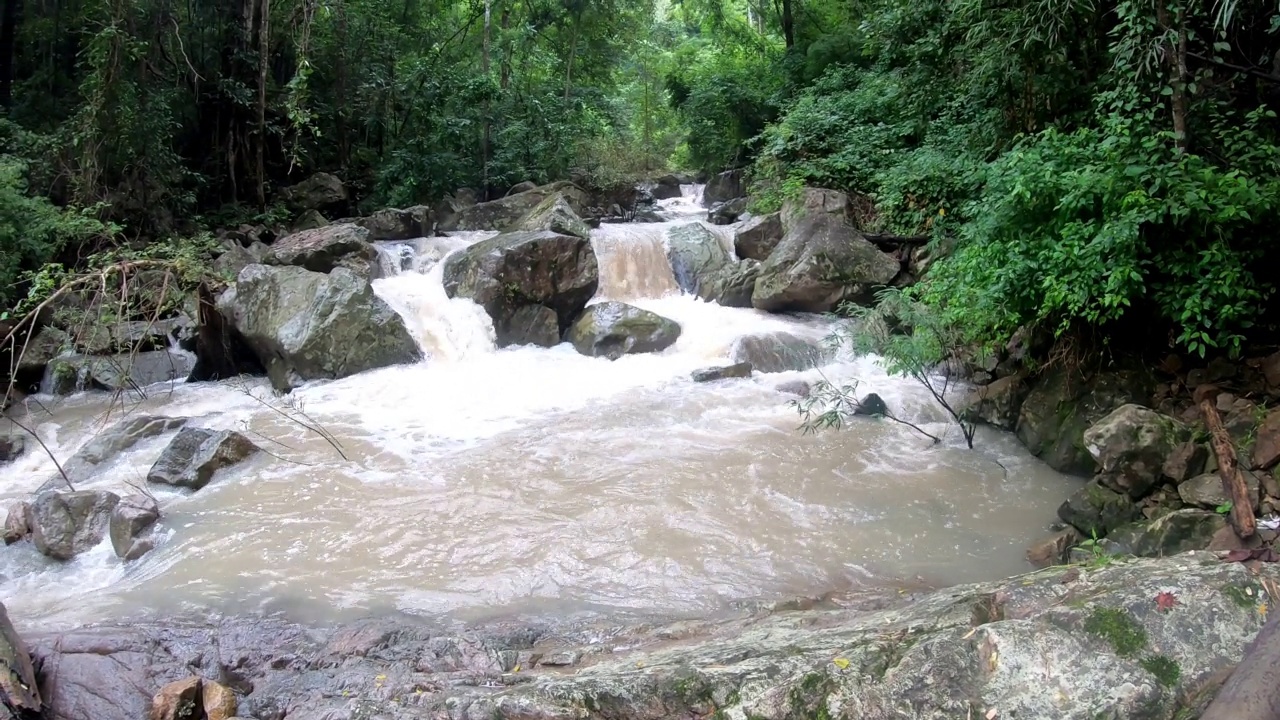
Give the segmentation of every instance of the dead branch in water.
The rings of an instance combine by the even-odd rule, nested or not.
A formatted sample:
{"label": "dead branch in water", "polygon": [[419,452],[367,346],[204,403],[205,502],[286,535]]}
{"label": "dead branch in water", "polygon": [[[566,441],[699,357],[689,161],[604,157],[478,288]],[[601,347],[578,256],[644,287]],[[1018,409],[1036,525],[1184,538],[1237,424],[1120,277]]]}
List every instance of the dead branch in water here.
{"label": "dead branch in water", "polygon": [[241,376],[238,384],[232,384],[238,390],[281,417],[317,435],[326,441],[344,461],[352,460],[346,453],[338,439],[322,425],[307,414],[303,408],[300,400],[293,396],[286,397],[283,401],[290,411],[285,411],[254,393]]}

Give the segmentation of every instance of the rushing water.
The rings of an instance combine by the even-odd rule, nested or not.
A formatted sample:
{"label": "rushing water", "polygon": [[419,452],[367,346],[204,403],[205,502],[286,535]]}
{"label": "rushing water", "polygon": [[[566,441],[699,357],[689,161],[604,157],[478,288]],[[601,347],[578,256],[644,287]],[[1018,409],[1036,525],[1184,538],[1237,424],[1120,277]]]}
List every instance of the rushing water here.
{"label": "rushing water", "polygon": [[[425,239],[382,247],[387,276],[374,289],[403,316],[428,357],[425,361],[302,386],[283,406],[261,381],[163,385],[109,413],[106,394],[87,393],[60,400],[44,397],[28,419],[54,454],[65,460],[97,430],[128,412],[190,416],[194,425],[245,430],[268,450],[194,494],[152,487],[162,506],[159,548],[128,566],[115,559],[108,542],[64,565],[45,559],[26,542],[0,550],[0,597],[20,625],[52,627],[95,620],[194,611],[284,610],[310,618],[331,619],[391,611],[467,618],[514,613],[616,612],[707,613],[743,599],[772,599],[918,578],[934,584],[1000,577],[1026,569],[1021,551],[1044,527],[1074,484],[1028,456],[1006,433],[981,432],[978,451],[968,451],[919,387],[884,374],[871,359],[853,360],[816,352],[831,323],[819,316],[782,316],[716,306],[679,293],[664,255],[664,231],[673,223],[605,225],[593,237],[602,272],[598,299],[623,299],[679,321],[684,331],[677,345],[660,354],[625,356],[615,362],[578,355],[571,347],[495,349],[488,316],[471,301],[447,298],[441,285],[441,259],[485,234]],[[878,392],[894,411],[947,438],[938,446],[900,424],[861,418],[843,430],[804,435],[781,382],[822,377]],[[742,355],[745,341],[787,332],[825,366],[709,384],[693,384],[689,372]],[[134,492],[172,433],[141,442],[81,487]],[[0,472],[0,499],[23,498],[56,472],[47,456],[35,448]],[[348,460],[321,438],[267,406],[303,414],[335,436]],[[665,204],[672,216],[692,216],[698,199],[693,193]]]}

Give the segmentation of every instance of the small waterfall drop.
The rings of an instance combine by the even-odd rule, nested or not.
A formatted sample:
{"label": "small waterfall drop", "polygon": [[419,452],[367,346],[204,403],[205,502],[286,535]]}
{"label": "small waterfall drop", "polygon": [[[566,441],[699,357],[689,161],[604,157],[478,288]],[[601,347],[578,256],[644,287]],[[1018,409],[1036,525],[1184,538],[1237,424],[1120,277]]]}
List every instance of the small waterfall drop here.
{"label": "small waterfall drop", "polygon": [[665,234],[671,223],[606,224],[592,232],[592,241],[599,268],[599,288],[596,295],[596,300],[613,300],[624,301],[677,295],[681,292],[668,261]]}

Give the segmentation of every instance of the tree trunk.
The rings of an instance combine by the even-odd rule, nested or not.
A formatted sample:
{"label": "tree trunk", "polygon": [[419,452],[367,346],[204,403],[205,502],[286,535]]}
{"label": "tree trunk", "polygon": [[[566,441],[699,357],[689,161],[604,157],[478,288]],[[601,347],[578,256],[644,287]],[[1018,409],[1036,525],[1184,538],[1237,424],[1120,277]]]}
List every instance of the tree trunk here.
{"label": "tree trunk", "polygon": [[1244,657],[1201,716],[1201,720],[1277,720],[1280,716],[1280,685],[1274,678],[1275,667],[1280,666],[1280,613],[1273,612],[1266,624],[1245,651]]}
{"label": "tree trunk", "polygon": [[794,28],[793,5],[793,0],[782,0],[782,14],[781,21],[785,44],[786,49],[790,49],[795,45]]}
{"label": "tree trunk", "polygon": [[[481,149],[482,197],[485,201],[489,199],[489,158],[491,135],[491,105],[486,89],[486,98],[483,110],[484,114]],[[490,67],[491,20],[491,0],[484,0],[484,17],[482,55],[482,72],[486,80],[489,81]]]}
{"label": "tree trunk", "polygon": [[265,126],[266,92],[269,63],[269,34],[270,0],[259,0],[258,40],[259,69],[258,84],[256,167],[257,200],[260,212],[266,210],[265,150],[267,139],[267,135]]}
{"label": "tree trunk", "polygon": [[575,60],[578,38],[580,22],[580,18],[575,18],[568,57],[566,63],[566,68],[564,92],[564,99],[567,103],[570,97],[572,85],[572,73]]}
{"label": "tree trunk", "polygon": [[1164,53],[1171,93],[1170,101],[1175,144],[1178,149],[1185,152],[1189,147],[1187,122],[1188,110],[1187,87],[1188,72],[1187,65],[1187,32],[1184,9],[1180,7],[1176,21],[1171,16],[1167,5],[1161,0],[1157,5],[1157,20],[1162,29],[1168,32],[1172,31],[1175,39],[1167,46]]}
{"label": "tree trunk", "polygon": [[12,90],[14,74],[16,27],[21,20],[22,14],[22,7],[21,0],[4,0],[3,13],[0,17],[0,106],[8,110],[12,104]]}
{"label": "tree trunk", "polygon": [[1225,493],[1232,503],[1230,522],[1237,536],[1242,539],[1252,538],[1256,531],[1253,503],[1249,495],[1246,483],[1240,470],[1234,446],[1216,408],[1212,392],[1199,393],[1199,408],[1205,423],[1211,435],[1211,446],[1218,460],[1220,478]]}
{"label": "tree trunk", "polygon": [[506,1],[503,6],[500,18],[500,26],[502,46],[502,57],[500,71],[500,89],[505,92],[510,85],[512,44],[508,34],[510,23],[510,0]]}
{"label": "tree trunk", "polygon": [[335,117],[337,140],[338,164],[345,171],[349,163],[350,145],[346,120],[347,112],[347,77],[348,73],[347,62],[348,24],[345,0],[339,0],[336,4],[337,23],[338,52],[335,85],[335,96],[336,100]]}

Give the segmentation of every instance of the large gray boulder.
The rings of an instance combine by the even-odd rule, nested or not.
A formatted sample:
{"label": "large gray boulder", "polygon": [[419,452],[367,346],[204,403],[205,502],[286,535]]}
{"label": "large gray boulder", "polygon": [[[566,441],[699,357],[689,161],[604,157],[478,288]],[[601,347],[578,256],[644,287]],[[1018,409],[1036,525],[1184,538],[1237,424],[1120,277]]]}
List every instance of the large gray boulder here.
{"label": "large gray boulder", "polygon": [[734,341],[730,351],[730,357],[733,361],[750,363],[755,370],[765,373],[806,370],[823,364],[828,356],[819,343],[792,333],[780,331],[774,331],[743,336]]}
{"label": "large gray boulder", "polygon": [[21,334],[18,339],[21,348],[16,368],[19,372],[30,371],[39,371],[47,365],[55,358],[72,347],[72,338],[64,331],[53,326],[44,326],[27,341],[25,334]]}
{"label": "large gray boulder", "polygon": [[726,307],[750,308],[756,280],[760,272],[760,263],[754,260],[744,260],[739,262],[723,265],[718,269],[703,276],[698,284],[697,295],[704,300]]}
{"label": "large gray boulder", "polygon": [[291,206],[300,210],[322,210],[344,206],[350,198],[347,189],[340,179],[329,173],[319,172],[294,185],[284,188],[281,192],[282,198]]}
{"label": "large gray boulder", "polygon": [[233,617],[164,623],[96,624],[26,638],[42,669],[40,691],[53,716],[63,720],[135,720],[146,716],[157,690],[195,674],[236,684],[239,714],[256,718],[507,719],[598,718],[657,720],[676,718],[919,720],[1096,720],[1167,720],[1196,717],[1267,620],[1267,587],[1280,578],[1280,567],[1264,563],[1255,570],[1201,551],[1170,558],[1113,562],[1103,567],[1051,568],[1006,580],[919,592],[865,589],[814,608],[610,628],[602,634],[599,623],[477,626],[452,635],[428,624],[386,619],[312,629],[275,618]]}
{"label": "large gray boulder", "polygon": [[63,465],[62,473],[45,483],[38,492],[65,487],[67,478],[73,483],[79,483],[90,479],[106,464],[141,441],[183,427],[189,419],[185,417],[151,416],[139,415],[125,418],[98,433],[73,454]]}
{"label": "large gray boulder", "polygon": [[625,354],[659,352],[674,344],[681,334],[681,327],[673,321],[651,312],[621,302],[609,301],[589,306],[569,330],[566,338],[581,354],[593,357],[603,356],[615,360]]}
{"label": "large gray boulder", "polygon": [[372,241],[393,241],[413,239],[433,234],[435,222],[432,211],[425,206],[416,206],[404,209],[390,208],[383,209],[354,221],[367,232],[367,240]]}
{"label": "large gray boulder", "polygon": [[83,355],[60,356],[48,365],[41,389],[59,395],[65,395],[82,390],[98,389],[112,391],[141,389],[160,383],[185,382],[195,367],[196,357],[190,353],[158,350],[142,352],[99,356]]}
{"label": "large gray boulder", "polygon": [[579,217],[584,213],[589,203],[589,195],[573,183],[563,181],[539,187],[524,192],[516,193],[500,199],[463,207],[453,206],[447,209],[451,210],[438,220],[437,229],[443,231],[468,231],[489,230],[506,231],[512,229],[521,218],[541,204],[547,197],[559,193]]}
{"label": "large gray boulder", "polygon": [[198,490],[209,484],[217,471],[238,464],[260,450],[248,437],[234,431],[187,427],[180,431],[169,444],[148,472],[147,481]]}
{"label": "large gray boulder", "polygon": [[119,501],[119,497],[113,493],[102,491],[78,491],[74,492],[46,492],[38,495],[32,503],[29,521],[32,539],[38,551],[49,557],[60,560],[67,560],[96,546],[105,536],[112,511]]}
{"label": "large gray boulder", "polygon": [[288,234],[273,243],[269,264],[297,266],[318,273],[328,273],[339,267],[344,267],[365,278],[375,277],[380,269],[376,250],[369,241],[369,231],[355,223],[341,223]]}
{"label": "large gray boulder", "polygon": [[1099,466],[1104,483],[1120,492],[1126,492],[1135,499],[1145,496],[1161,479],[1163,465],[1179,445],[1190,438],[1190,429],[1177,420],[1136,404],[1131,403],[1120,406],[1087,429],[1082,435],[1085,447]]}
{"label": "large gray boulder", "polygon": [[116,555],[126,561],[134,560],[154,548],[154,540],[144,535],[160,517],[158,504],[154,497],[139,494],[123,497],[112,511],[109,522],[109,536]]}
{"label": "large gray boulder", "polygon": [[715,235],[701,223],[693,222],[672,227],[666,232],[667,256],[676,282],[684,292],[697,295],[719,270],[732,264],[732,258]]}
{"label": "large gray boulder", "polygon": [[741,170],[728,170],[715,175],[710,178],[704,188],[702,202],[704,206],[709,208],[717,204],[722,203],[745,196],[745,189],[743,181],[743,174]]}
{"label": "large gray boulder", "polygon": [[756,260],[761,262],[765,261],[781,241],[784,233],[780,213],[775,212],[753,218],[745,222],[735,233],[735,252],[739,258]]}
{"label": "large gray boulder", "polygon": [[787,311],[822,312],[833,310],[843,300],[866,298],[875,288],[886,285],[897,276],[901,268],[900,262],[868,242],[850,222],[847,195],[829,190],[807,189],[799,199],[787,201],[782,212],[783,238],[764,262],[754,288],[752,303],[755,308],[773,312]]}
{"label": "large gray boulder", "polygon": [[595,293],[598,285],[598,264],[590,241],[582,237],[546,231],[508,233],[483,241],[450,256],[443,271],[445,291],[451,297],[468,298],[481,305],[493,320],[498,347],[552,339],[546,331],[548,314],[535,309],[521,310],[539,305],[555,314],[558,332],[561,337]]}
{"label": "large gray boulder", "polygon": [[563,235],[575,236],[585,240],[590,240],[590,228],[576,213],[563,193],[557,192],[548,195],[535,207],[516,221],[511,229],[513,231],[548,231]]}
{"label": "large gray boulder", "polygon": [[667,174],[656,179],[650,189],[650,192],[655,200],[661,200],[682,197],[682,192],[680,178],[672,174]]}
{"label": "large gray boulder", "polygon": [[1141,371],[1118,370],[1097,372],[1085,377],[1072,370],[1056,367],[1047,371],[1035,380],[1020,407],[1016,428],[1016,434],[1029,451],[1058,471],[1084,476],[1092,475],[1097,463],[1085,445],[1084,431],[1117,408],[1127,403],[1145,404],[1150,394],[1152,382],[1149,375]]}
{"label": "large gray boulder", "polygon": [[400,316],[374,293],[368,281],[339,266],[326,275],[295,267],[277,267],[253,264],[243,269],[235,286],[223,293],[216,302],[219,310],[231,323],[262,362],[275,388],[286,391],[303,381],[324,378],[335,379],[386,366],[416,362],[423,356]]}

